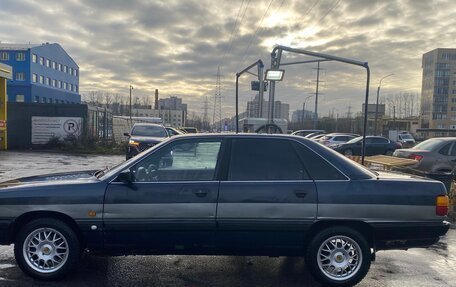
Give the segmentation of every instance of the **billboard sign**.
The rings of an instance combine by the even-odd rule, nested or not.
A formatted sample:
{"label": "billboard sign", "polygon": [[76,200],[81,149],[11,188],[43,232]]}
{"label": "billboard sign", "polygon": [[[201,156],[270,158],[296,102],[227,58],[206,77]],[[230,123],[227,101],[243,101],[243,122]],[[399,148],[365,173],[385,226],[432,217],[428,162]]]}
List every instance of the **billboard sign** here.
{"label": "billboard sign", "polygon": [[42,117],[32,116],[32,134],[31,138],[32,144],[44,144],[48,142],[51,138],[58,138],[61,140],[65,139],[67,136],[71,136],[80,137],[82,132],[82,118],[78,117]]}

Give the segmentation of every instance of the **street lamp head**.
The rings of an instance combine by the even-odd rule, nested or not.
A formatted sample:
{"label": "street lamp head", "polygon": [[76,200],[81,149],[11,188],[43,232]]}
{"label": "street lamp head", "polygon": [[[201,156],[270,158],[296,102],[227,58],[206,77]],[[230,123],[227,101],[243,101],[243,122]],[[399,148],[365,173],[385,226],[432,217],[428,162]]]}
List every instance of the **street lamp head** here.
{"label": "street lamp head", "polygon": [[283,79],[284,74],[285,70],[281,70],[279,69],[275,70],[271,69],[269,69],[266,71],[266,75],[265,79],[269,81],[282,81]]}

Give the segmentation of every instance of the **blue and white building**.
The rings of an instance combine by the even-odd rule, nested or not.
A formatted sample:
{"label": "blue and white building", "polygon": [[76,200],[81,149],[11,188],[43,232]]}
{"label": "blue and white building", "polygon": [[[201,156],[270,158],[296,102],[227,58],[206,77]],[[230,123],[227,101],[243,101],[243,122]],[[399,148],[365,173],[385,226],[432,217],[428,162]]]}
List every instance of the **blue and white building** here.
{"label": "blue and white building", "polygon": [[0,43],[0,62],[13,67],[13,79],[7,81],[7,89],[8,101],[13,102],[26,102],[49,103],[68,104],[81,102],[81,97],[79,93],[79,68],[76,63],[60,45],[56,43],[32,44],[8,44]]}

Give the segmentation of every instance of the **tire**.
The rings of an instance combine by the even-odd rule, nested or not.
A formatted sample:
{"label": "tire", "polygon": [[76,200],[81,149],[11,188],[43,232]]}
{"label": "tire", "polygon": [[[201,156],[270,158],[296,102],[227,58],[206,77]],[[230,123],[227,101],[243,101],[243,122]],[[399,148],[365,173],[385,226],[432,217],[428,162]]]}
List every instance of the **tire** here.
{"label": "tire", "polygon": [[[306,264],[311,274],[324,286],[353,286],[360,282],[366,275],[370,267],[372,256],[369,245],[364,237],[358,232],[350,228],[341,226],[328,228],[321,231],[312,238],[306,252]],[[344,248],[340,248],[339,244],[348,244]],[[328,259],[323,258],[327,253]],[[332,274],[331,271],[336,271],[336,274]],[[357,260],[353,258],[356,255]],[[340,264],[337,266],[332,264]],[[332,245],[331,242],[337,246]],[[352,257],[347,256],[352,255]]]}
{"label": "tire", "polygon": [[[32,277],[39,280],[53,280],[58,279],[64,276],[75,268],[79,262],[82,248],[77,235],[68,225],[59,220],[52,218],[40,218],[30,222],[20,229],[15,241],[14,252],[17,263],[23,272]],[[30,252],[39,251],[38,253],[30,254]]]}
{"label": "tire", "polygon": [[343,151],[343,154],[346,156],[353,156],[353,151],[351,149],[347,149]]}
{"label": "tire", "polygon": [[393,154],[393,151],[391,150],[386,150],[385,155],[390,156],[394,155]]}

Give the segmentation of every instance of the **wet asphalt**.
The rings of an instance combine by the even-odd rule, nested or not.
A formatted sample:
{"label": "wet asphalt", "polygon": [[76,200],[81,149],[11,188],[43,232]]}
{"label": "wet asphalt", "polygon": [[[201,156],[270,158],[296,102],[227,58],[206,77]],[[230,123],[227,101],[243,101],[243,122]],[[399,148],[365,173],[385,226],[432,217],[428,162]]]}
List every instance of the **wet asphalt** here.
{"label": "wet asphalt", "polygon": [[[42,282],[34,280],[23,274],[15,263],[12,246],[0,246],[0,286],[79,286],[136,286],[288,286],[319,286],[306,269],[303,258],[285,257],[272,258],[266,257],[202,256],[142,256],[104,257],[85,254],[78,269],[62,280],[55,282]],[[377,260],[373,262],[370,271],[366,277],[358,286],[396,286],[400,287],[413,286],[456,286],[456,230],[452,229],[438,244],[426,249],[413,249],[406,251],[383,251],[377,253]],[[29,152],[0,152],[0,181],[20,177],[55,172],[96,169],[115,164],[123,160],[123,156],[82,156]]]}

